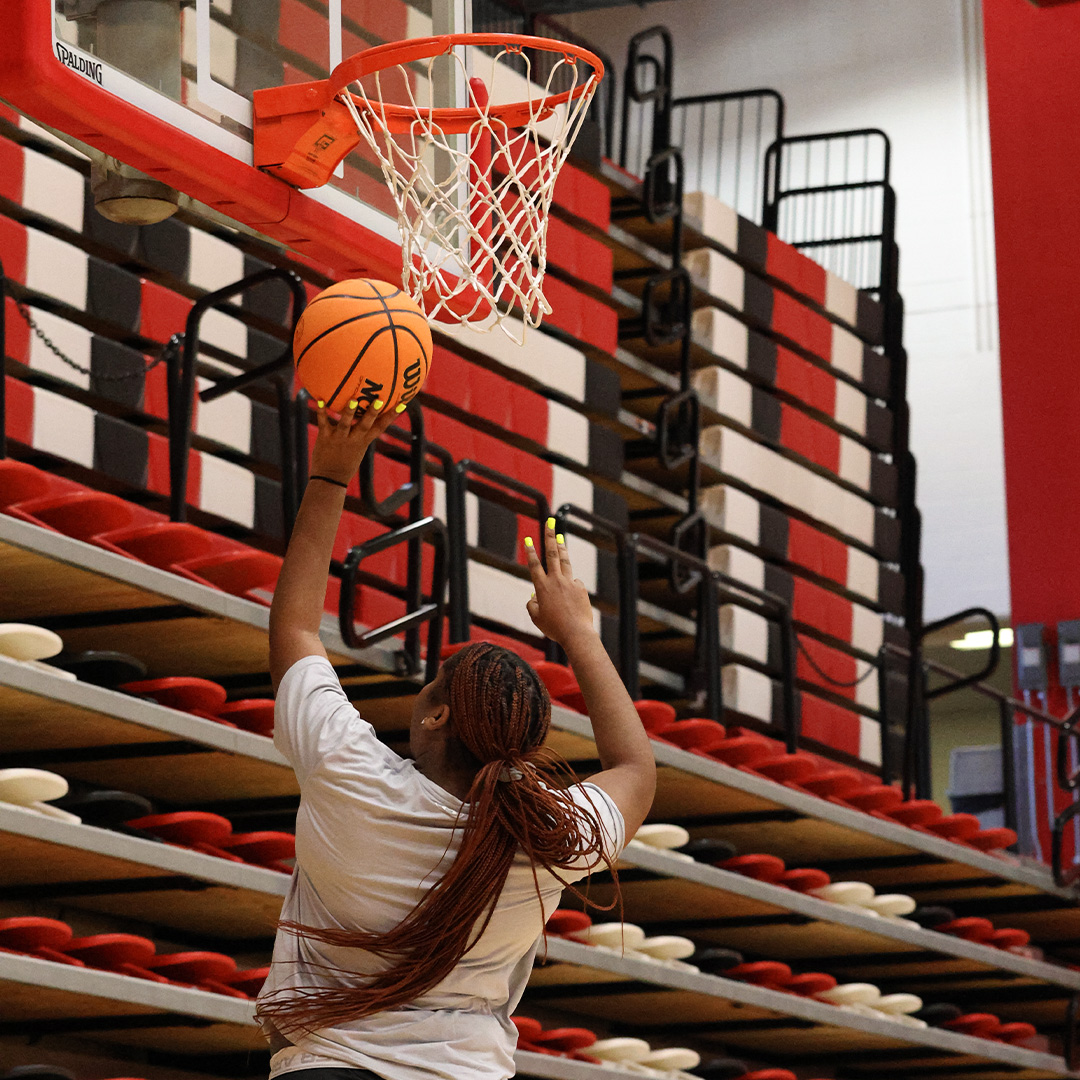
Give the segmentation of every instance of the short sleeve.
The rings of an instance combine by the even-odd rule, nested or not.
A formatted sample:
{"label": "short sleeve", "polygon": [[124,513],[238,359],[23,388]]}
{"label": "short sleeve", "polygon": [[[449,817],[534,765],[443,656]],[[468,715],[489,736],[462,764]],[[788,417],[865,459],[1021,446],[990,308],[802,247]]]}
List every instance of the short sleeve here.
{"label": "short sleeve", "polygon": [[366,721],[362,720],[343,690],[333,668],[324,656],[310,655],[299,660],[291,666],[280,681],[275,702],[274,745],[290,762],[301,784],[324,758],[347,742],[354,743],[377,742],[374,731]]}
{"label": "short sleeve", "polygon": [[[581,813],[599,823],[603,845],[603,853],[607,860],[614,862],[623,849],[626,842],[624,817],[618,807],[608,793],[594,783],[584,782],[570,787],[568,791]],[[583,874],[604,864],[604,858],[582,859],[576,869]]]}

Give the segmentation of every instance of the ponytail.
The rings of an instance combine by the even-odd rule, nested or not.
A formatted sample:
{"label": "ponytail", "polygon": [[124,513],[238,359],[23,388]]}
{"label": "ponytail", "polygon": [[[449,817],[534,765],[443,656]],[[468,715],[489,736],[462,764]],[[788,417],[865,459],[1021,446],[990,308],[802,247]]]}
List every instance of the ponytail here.
{"label": "ponytail", "polygon": [[385,933],[312,927],[294,922],[280,922],[279,927],[298,936],[334,946],[361,949],[386,962],[386,969],[365,978],[362,985],[290,987],[276,993],[258,1005],[258,1015],[284,1033],[332,1027],[410,1003],[445,979],[486,930],[519,849],[529,858],[538,899],[541,895],[538,867],[568,886],[559,872],[602,863],[615,874],[597,814],[584,812],[559,782],[573,780],[573,772],[563,758],[543,745],[550,723],[550,698],[533,669],[515,654],[488,643],[478,643],[461,650],[444,664],[452,736],[479,764],[455,828],[462,827],[460,848],[449,868],[401,923]]}

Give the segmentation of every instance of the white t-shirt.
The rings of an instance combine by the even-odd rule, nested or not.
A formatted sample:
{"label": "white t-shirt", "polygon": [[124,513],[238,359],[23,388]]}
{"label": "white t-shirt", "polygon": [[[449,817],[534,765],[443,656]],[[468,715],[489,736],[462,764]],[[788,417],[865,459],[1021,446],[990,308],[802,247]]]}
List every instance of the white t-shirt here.
{"label": "white t-shirt", "polygon": [[[402,921],[450,865],[462,836],[453,826],[462,803],[378,740],[371,725],[359,717],[326,659],[310,655],[291,666],[279,685],[275,711],[275,744],[293,766],[302,790],[296,825],[296,866],[281,918],[311,926],[387,931]],[[542,911],[527,857],[518,854],[486,931],[448,977],[409,1005],[377,1013],[340,1027],[290,1036],[297,1046],[274,1055],[272,1075],[325,1064],[368,1069],[389,1080],[502,1080],[513,1075],[516,1031],[509,1019],[526,986],[545,921],[558,904],[563,886],[550,874],[540,872]],[[378,970],[382,962],[360,950],[330,946],[279,930],[263,996],[293,985],[340,985],[334,967],[362,974]],[[598,817],[607,835],[607,853],[613,860],[625,844],[625,827],[619,808],[601,788],[587,782],[570,788],[576,802]],[[589,867],[562,872],[567,881],[584,877]]]}

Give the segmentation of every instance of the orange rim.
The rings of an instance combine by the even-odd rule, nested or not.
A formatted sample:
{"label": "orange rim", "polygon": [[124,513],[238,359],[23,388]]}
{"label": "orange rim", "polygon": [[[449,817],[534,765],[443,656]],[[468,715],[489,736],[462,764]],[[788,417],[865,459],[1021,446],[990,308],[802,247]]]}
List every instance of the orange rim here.
{"label": "orange rim", "polygon": [[526,47],[542,51],[562,54],[569,61],[581,60],[593,67],[593,74],[571,90],[544,97],[538,101],[516,102],[484,109],[477,107],[422,109],[410,106],[379,103],[377,108],[364,99],[350,94],[357,107],[375,114],[394,133],[408,130],[420,118],[449,134],[467,133],[481,114],[496,119],[511,127],[518,127],[534,119],[543,119],[559,106],[580,97],[603,78],[604,70],[603,62],[589,50],[558,40],[525,35],[472,33],[443,35],[390,43],[370,48],[343,60],[331,73],[327,82],[331,97],[337,97],[354,81],[398,65],[447,54],[458,46],[504,46],[509,52],[519,53]]}

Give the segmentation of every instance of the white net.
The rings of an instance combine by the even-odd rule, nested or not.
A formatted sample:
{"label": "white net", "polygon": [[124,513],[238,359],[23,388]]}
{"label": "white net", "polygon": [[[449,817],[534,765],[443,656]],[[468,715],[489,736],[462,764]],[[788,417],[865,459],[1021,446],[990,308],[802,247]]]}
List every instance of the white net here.
{"label": "white net", "polygon": [[[507,44],[491,56],[473,47],[471,56],[482,61],[484,87],[470,81],[460,49],[409,65],[397,65],[350,84],[352,92],[341,95],[364,139],[376,155],[396,205],[403,250],[403,286],[431,318],[450,319],[485,333],[497,327],[521,345],[528,326],[537,327],[551,308],[543,293],[547,256],[547,225],[556,179],[581,126],[599,79],[588,63],[571,55],[545,54],[552,62],[541,87],[532,82],[533,64],[523,49]],[[450,59],[467,90],[471,117],[457,125],[434,122],[436,77],[432,66],[444,56]],[[511,86],[529,106],[510,126],[491,111],[485,88],[491,88],[493,99]],[[400,103],[385,102],[382,90],[385,75],[404,98]],[[524,66],[524,79],[502,62],[511,56]],[[546,100],[569,91],[568,99],[551,109]],[[406,106],[408,120],[402,120],[400,105]]]}

